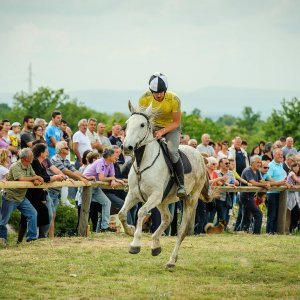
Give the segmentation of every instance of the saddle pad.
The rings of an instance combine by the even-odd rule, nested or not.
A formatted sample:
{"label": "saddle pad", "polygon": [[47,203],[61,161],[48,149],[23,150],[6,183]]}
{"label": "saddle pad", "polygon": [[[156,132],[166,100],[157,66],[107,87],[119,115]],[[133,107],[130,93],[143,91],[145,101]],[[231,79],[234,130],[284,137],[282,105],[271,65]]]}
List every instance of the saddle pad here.
{"label": "saddle pad", "polygon": [[[192,167],[190,162],[187,156],[183,152],[179,150],[179,154],[182,162],[183,164],[184,170],[184,174],[187,174],[191,172],[192,171]],[[161,142],[160,144],[163,151],[164,156],[168,167],[170,169],[171,173],[173,173],[173,169],[171,160],[168,152],[167,145],[165,142]]]}
{"label": "saddle pad", "polygon": [[190,162],[188,158],[185,153],[179,150],[179,154],[181,158],[183,164],[184,170],[184,174],[187,174],[191,172],[192,171],[192,167]]}

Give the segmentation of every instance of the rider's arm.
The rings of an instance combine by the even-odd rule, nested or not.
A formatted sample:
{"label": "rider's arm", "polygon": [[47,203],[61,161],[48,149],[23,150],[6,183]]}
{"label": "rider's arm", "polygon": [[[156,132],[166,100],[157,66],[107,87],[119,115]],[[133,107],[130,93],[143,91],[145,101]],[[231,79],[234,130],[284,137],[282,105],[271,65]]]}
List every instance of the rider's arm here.
{"label": "rider's arm", "polygon": [[172,131],[180,126],[181,120],[181,112],[173,112],[172,114],[173,122],[158,131],[161,135],[165,135],[167,133]]}

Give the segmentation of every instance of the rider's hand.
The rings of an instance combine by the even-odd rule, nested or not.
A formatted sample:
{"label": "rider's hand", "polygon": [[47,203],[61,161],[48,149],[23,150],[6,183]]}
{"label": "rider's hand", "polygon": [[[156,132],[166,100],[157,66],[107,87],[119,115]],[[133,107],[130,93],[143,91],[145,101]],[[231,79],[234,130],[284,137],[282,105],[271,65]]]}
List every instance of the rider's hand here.
{"label": "rider's hand", "polygon": [[157,139],[161,139],[163,135],[167,134],[166,133],[164,128],[162,129],[161,129],[157,131],[155,131],[155,136]]}

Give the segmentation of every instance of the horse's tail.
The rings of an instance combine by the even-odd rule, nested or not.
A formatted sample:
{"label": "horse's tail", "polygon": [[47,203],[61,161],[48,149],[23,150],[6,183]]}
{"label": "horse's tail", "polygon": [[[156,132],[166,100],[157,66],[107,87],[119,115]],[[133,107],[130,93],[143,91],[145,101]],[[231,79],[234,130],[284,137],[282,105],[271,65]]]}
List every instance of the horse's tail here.
{"label": "horse's tail", "polygon": [[205,202],[210,202],[212,201],[214,197],[214,193],[210,186],[209,181],[208,175],[206,173],[206,179],[203,187],[201,191],[200,198]]}

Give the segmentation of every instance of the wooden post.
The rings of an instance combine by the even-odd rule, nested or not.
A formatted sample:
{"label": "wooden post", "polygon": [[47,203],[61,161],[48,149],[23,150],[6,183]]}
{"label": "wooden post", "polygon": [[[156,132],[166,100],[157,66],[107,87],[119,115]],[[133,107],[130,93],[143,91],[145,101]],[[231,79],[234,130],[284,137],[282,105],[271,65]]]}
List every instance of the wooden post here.
{"label": "wooden post", "polygon": [[286,190],[280,192],[279,201],[279,205],[277,221],[277,232],[280,234],[285,234],[286,215],[287,205],[287,199],[288,191]]}
{"label": "wooden post", "polygon": [[89,215],[91,198],[92,188],[91,186],[85,186],[83,187],[82,196],[82,203],[81,207],[79,224],[78,229],[78,235],[81,236],[85,237],[87,236],[87,232]]}

